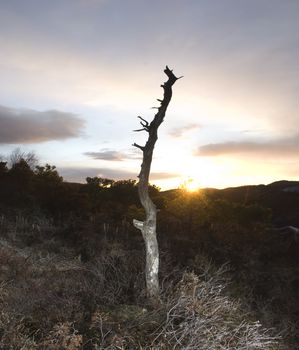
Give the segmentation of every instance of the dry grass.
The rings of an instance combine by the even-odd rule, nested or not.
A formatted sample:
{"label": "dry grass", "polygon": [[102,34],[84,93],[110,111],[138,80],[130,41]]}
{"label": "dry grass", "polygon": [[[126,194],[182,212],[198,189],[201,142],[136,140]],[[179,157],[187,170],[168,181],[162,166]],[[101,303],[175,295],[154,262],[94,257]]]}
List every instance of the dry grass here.
{"label": "dry grass", "polygon": [[162,328],[157,335],[155,342],[159,342],[157,348],[197,350],[195,349],[216,349],[231,350],[236,349],[240,350],[251,349],[278,349],[278,338],[271,335],[270,331],[263,328],[259,321],[252,321],[252,316],[242,309],[241,303],[228,297],[225,292],[227,285],[226,281],[227,277],[222,268],[211,276],[205,275],[198,276],[193,273],[185,273],[182,279],[176,287],[174,293],[168,301],[167,310],[167,316]]}
{"label": "dry grass", "polygon": [[96,331],[97,336],[95,340],[97,344],[95,349],[174,349],[195,350],[199,349],[206,350],[210,349],[215,350],[246,350],[250,349],[255,350],[261,349],[272,350],[284,349],[279,336],[275,335],[275,331],[264,328],[259,321],[254,320],[253,315],[243,307],[242,303],[229,297],[227,293],[228,285],[228,273],[225,267],[217,270],[207,259],[202,259],[201,274],[197,275],[192,272],[185,272],[182,278],[172,289],[168,288],[163,295],[163,303],[159,309],[148,310],[137,307],[121,305],[117,308],[111,309],[99,309],[93,316],[92,328]]}
{"label": "dry grass", "polygon": [[[0,350],[80,350],[160,349],[211,350],[256,350],[260,349],[273,350],[283,349],[281,341],[274,330],[265,329],[255,318],[246,305],[246,300],[236,300],[230,292],[230,274],[226,266],[218,269],[210,261],[202,255],[193,263],[196,268],[188,273],[162,263],[163,284],[162,303],[159,308],[151,309],[144,298],[143,251],[131,248],[117,240],[112,241],[101,240],[101,252],[94,251],[91,260],[84,262],[75,248],[64,246],[54,233],[50,235],[51,227],[48,222],[45,230],[40,223],[39,230],[33,229],[31,221],[18,219],[18,224],[1,221],[2,228],[15,228],[1,238],[0,246]],[[39,239],[29,244],[26,238],[30,235],[36,235]],[[25,236],[26,242],[21,240]]]}

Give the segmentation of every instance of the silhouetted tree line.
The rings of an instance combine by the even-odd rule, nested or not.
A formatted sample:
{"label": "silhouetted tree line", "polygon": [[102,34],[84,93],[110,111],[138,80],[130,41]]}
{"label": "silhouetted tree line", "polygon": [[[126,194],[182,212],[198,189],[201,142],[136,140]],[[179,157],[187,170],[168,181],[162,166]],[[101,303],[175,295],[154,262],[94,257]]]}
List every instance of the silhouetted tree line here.
{"label": "silhouetted tree line", "polygon": [[55,167],[48,164],[44,166],[37,166],[33,169],[23,157],[9,167],[8,168],[7,162],[0,162],[0,184],[1,206],[19,209],[29,209],[37,208],[46,210],[53,215],[57,210],[61,209],[61,205],[63,186],[63,179],[59,175]]}
{"label": "silhouetted tree line", "polygon": [[[25,157],[19,157],[19,159],[14,159],[10,167],[6,161],[0,161],[0,207],[2,211],[10,209],[19,210],[39,210],[58,219],[68,218],[70,216],[75,216],[83,219],[89,217],[97,215],[102,217],[105,222],[121,221],[127,216],[132,207],[136,209],[139,205],[136,181],[131,179],[125,180],[115,181],[111,179],[96,177],[86,177],[86,184],[72,183],[65,182],[58,172],[54,165],[47,164],[43,166],[31,164]],[[151,186],[150,191],[155,198],[159,193],[159,188],[155,186]]]}

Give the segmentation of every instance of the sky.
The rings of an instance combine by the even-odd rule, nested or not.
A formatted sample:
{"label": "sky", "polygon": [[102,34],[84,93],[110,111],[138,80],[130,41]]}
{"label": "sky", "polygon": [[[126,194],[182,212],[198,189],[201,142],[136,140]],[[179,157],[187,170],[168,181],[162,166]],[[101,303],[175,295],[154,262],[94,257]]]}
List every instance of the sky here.
{"label": "sky", "polygon": [[282,179],[299,180],[299,0],[61,0],[0,0],[0,155],[5,157],[18,147],[25,152],[34,151],[41,163],[55,165],[66,181],[85,182],[86,177],[98,176],[115,179],[137,179],[141,162],[141,151],[131,145],[135,142],[143,145],[147,137],[146,133],[132,131],[139,128],[138,115],[151,122],[155,113],[156,99],[164,96],[160,84],[167,80],[163,70],[167,64],[177,76],[185,76],[173,85],[173,95],[164,121],[159,130],[159,138],[155,147],[150,181],[163,189],[176,188],[185,185],[191,187],[215,187],[220,188],[250,184],[265,184]]}

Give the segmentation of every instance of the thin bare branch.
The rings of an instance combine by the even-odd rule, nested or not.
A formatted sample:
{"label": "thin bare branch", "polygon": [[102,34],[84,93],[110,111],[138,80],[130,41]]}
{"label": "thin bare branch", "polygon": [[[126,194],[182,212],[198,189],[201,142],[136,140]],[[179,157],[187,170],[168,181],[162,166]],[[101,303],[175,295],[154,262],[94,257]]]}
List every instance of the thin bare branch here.
{"label": "thin bare branch", "polygon": [[138,148],[142,150],[142,151],[146,148],[143,146],[141,146],[135,143],[134,142],[133,146]]}
{"label": "thin bare branch", "polygon": [[144,131],[149,132],[149,129],[144,127],[144,128],[132,130],[135,132],[137,132]]}
{"label": "thin bare branch", "polygon": [[140,116],[136,117],[139,118],[141,120],[140,124],[144,126],[148,126],[149,124],[149,122]]}

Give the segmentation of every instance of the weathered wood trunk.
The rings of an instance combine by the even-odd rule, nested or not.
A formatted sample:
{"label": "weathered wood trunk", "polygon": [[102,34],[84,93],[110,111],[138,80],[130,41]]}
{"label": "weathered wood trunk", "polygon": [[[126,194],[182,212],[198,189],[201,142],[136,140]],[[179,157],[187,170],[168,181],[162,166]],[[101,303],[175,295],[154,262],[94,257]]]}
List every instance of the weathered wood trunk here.
{"label": "weathered wood trunk", "polygon": [[145,243],[146,253],[146,283],[148,296],[153,303],[159,302],[159,281],[158,277],[159,267],[159,253],[156,232],[156,218],[157,210],[149,195],[148,189],[149,185],[149,178],[152,159],[154,147],[158,137],[157,131],[164,119],[167,108],[172,96],[172,86],[178,78],[173,73],[167,66],[164,72],[169,79],[161,86],[164,90],[164,95],[162,100],[158,99],[161,104],[158,108],[157,106],[158,111],[150,124],[145,120],[143,118],[139,117],[142,128],[134,131],[146,131],[149,135],[145,146],[141,146],[135,143],[134,146],[142,150],[143,154],[143,159],[139,175],[138,190],[140,201],[145,211],[146,217],[144,222],[133,219],[133,225],[141,231]]}

